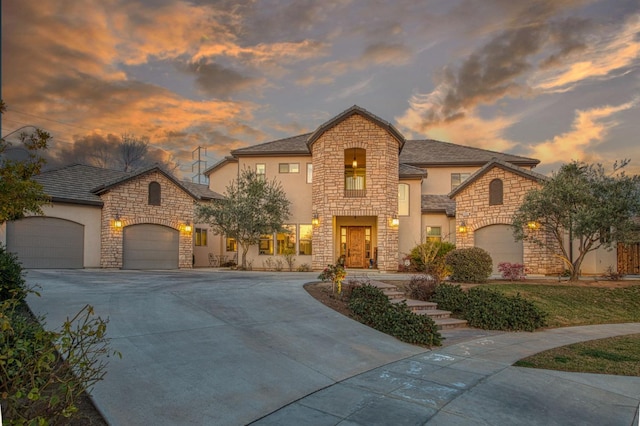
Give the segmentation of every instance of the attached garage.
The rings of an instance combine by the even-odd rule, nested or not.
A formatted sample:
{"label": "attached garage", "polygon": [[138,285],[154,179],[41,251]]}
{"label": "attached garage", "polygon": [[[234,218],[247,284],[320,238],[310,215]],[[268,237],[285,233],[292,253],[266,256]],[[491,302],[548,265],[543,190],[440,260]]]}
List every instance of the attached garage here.
{"label": "attached garage", "polygon": [[492,225],[481,228],[475,231],[475,246],[486,250],[490,255],[493,261],[493,273],[499,273],[498,268],[498,264],[502,262],[518,263],[523,264],[523,245],[522,241],[515,241],[513,234],[513,228],[509,225],[497,224],[499,225]]}
{"label": "attached garage", "polygon": [[123,231],[123,269],[178,269],[179,265],[179,231],[165,226],[152,224],[140,224],[125,227]]}
{"label": "attached garage", "polygon": [[17,221],[11,221],[7,223],[7,247],[8,251],[16,254],[21,262],[24,268],[65,268],[84,268],[84,225],[67,220],[49,217],[28,217]]}

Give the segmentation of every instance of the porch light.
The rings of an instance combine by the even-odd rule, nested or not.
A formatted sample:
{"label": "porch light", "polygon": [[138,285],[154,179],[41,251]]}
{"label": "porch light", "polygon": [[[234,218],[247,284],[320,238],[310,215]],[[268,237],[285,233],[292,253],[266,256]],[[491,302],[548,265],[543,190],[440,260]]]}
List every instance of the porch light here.
{"label": "porch light", "polygon": [[189,233],[192,231],[192,226],[188,223],[184,223],[179,226],[180,230],[184,232]]}
{"label": "porch light", "polygon": [[458,227],[458,229],[459,233],[463,234],[467,233],[467,226],[465,221],[462,221]]}
{"label": "porch light", "polygon": [[527,223],[527,227],[531,230],[533,231],[538,229],[540,226],[540,224],[536,221],[530,221]]}
{"label": "porch light", "polygon": [[312,224],[314,226],[318,226],[320,223],[319,217],[317,213],[315,213],[314,215],[313,213]]}
{"label": "porch light", "polygon": [[395,227],[399,226],[399,221],[398,217],[394,215],[391,219],[391,226]]}
{"label": "porch light", "polygon": [[122,220],[120,219],[119,214],[116,214],[113,223],[115,228],[122,228],[123,224]]}

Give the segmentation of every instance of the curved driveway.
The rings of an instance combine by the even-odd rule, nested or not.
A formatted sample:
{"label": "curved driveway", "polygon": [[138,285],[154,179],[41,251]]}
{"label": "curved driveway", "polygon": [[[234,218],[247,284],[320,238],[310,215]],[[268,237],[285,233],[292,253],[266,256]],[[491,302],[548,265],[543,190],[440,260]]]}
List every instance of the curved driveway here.
{"label": "curved driveway", "polygon": [[47,315],[47,323],[54,328],[89,302],[99,316],[111,318],[107,330],[113,347],[123,353],[123,360],[111,358],[105,380],[97,384],[93,392],[94,401],[111,425],[238,425],[250,423],[281,425],[430,424],[541,424],[636,424],[640,392],[640,378],[554,372],[509,367],[516,359],[555,346],[612,335],[640,333],[640,323],[551,330],[537,333],[490,333],[463,331],[447,333],[449,346],[433,351],[409,345],[357,323],[316,302],[302,287],[302,283],[315,280],[317,273],[268,273],[207,270],[175,271],[30,270],[26,281],[40,284],[42,297],[29,297],[28,301],[34,312]]}

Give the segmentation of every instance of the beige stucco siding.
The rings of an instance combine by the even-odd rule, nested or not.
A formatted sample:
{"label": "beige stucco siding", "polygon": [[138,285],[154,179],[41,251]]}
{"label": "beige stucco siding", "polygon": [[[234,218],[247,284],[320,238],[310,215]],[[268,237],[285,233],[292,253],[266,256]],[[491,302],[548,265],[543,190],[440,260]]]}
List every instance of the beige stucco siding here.
{"label": "beige stucco siding", "polygon": [[417,179],[413,180],[402,180],[399,182],[409,184],[409,216],[399,216],[398,241],[399,251],[398,256],[400,261],[405,254],[410,252],[412,248],[419,244],[422,237],[420,232],[422,216],[421,209],[421,180]]}
{"label": "beige stucco siding", "polygon": [[423,181],[422,188],[422,194],[447,194],[452,191],[451,184],[451,173],[467,173],[472,174],[481,168],[479,166],[471,167],[461,167],[430,167],[427,169],[428,173],[428,177]]}

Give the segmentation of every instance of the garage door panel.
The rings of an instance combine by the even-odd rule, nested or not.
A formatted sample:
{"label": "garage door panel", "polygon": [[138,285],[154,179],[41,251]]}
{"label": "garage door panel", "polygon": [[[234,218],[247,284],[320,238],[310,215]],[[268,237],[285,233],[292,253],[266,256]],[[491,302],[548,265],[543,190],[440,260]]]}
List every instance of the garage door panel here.
{"label": "garage door panel", "polygon": [[171,228],[159,225],[149,224],[127,226],[124,230],[123,247],[123,269],[177,269],[179,256],[179,232]]}
{"label": "garage door panel", "polygon": [[491,255],[493,262],[493,273],[499,273],[498,268],[499,263],[503,262],[518,263],[523,263],[523,245],[521,241],[516,241],[513,235],[513,228],[509,225],[492,225],[478,229],[474,232],[475,242],[475,246],[484,249]]}
{"label": "garage door panel", "polygon": [[7,249],[18,256],[24,268],[84,268],[84,225],[63,219],[47,217],[29,217],[16,221],[7,222]]}

